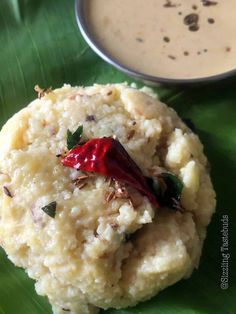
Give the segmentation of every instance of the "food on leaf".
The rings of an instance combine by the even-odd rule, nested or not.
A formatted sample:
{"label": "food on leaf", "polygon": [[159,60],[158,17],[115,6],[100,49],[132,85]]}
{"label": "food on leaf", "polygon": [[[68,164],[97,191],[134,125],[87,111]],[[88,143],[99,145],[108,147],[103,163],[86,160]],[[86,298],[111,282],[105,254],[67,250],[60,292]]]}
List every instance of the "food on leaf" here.
{"label": "food on leaf", "polygon": [[96,85],[87,87],[72,87],[67,85],[55,90],[50,94],[35,100],[30,105],[14,115],[3,127],[0,133],[0,233],[1,245],[13,263],[26,270],[30,277],[36,281],[36,291],[51,303],[54,314],[70,311],[71,314],[96,314],[101,309],[130,307],[153,296],[174,283],[189,276],[198,265],[208,225],[215,207],[215,195],[209,175],[207,161],[198,137],[183,122],[174,111],[154,97],[149,88],[136,89],[124,84]]}

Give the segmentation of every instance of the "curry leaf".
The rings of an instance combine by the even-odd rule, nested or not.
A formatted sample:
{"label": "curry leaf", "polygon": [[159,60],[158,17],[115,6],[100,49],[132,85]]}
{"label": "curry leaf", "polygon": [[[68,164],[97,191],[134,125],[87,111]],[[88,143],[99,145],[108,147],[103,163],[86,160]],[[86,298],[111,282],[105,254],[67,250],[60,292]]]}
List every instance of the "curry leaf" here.
{"label": "curry leaf", "polygon": [[173,209],[178,209],[181,207],[180,200],[183,188],[183,184],[178,177],[170,173],[163,173],[159,176],[160,180],[163,180],[166,186],[165,191],[164,189],[161,199],[161,203],[162,201],[163,205],[169,207]]}
{"label": "curry leaf", "polygon": [[56,201],[54,201],[52,202],[47,205],[42,207],[41,209],[48,215],[53,218],[55,218],[56,213],[56,209],[57,205]]}
{"label": "curry leaf", "polygon": [[183,184],[178,177],[170,173],[163,173],[153,178],[147,178],[147,181],[154,194],[155,194],[159,204],[164,207],[168,207],[172,209],[180,209],[181,205],[180,200],[183,188]]}
{"label": "curry leaf", "polygon": [[83,125],[79,126],[75,132],[73,133],[69,130],[67,130],[67,146],[68,150],[72,149],[74,146],[78,145],[81,139],[83,130],[83,126],[81,126]]}

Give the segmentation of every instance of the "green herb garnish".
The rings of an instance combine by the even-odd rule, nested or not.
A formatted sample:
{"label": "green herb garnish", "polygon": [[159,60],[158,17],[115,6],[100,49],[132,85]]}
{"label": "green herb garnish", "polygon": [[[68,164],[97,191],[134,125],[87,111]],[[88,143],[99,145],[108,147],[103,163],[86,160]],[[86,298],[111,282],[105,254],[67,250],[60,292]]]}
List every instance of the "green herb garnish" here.
{"label": "green herb garnish", "polygon": [[58,202],[54,201],[45,206],[41,208],[46,214],[53,218],[55,218],[56,212],[57,203]]}
{"label": "green herb garnish", "polygon": [[180,201],[181,196],[183,188],[183,184],[178,177],[170,173],[163,173],[154,178],[155,179],[148,178],[148,183],[153,192],[156,196],[159,204],[164,207],[168,207],[175,210],[183,208],[182,207]]}
{"label": "green herb garnish", "polygon": [[173,198],[174,198],[179,201],[182,193],[183,188],[183,184],[178,177],[170,173],[163,173],[159,176],[164,179],[164,181],[167,186],[167,191],[168,189],[170,190],[169,192]]}
{"label": "green herb garnish", "polygon": [[74,146],[78,145],[81,139],[83,130],[83,126],[81,126],[83,125],[79,126],[75,132],[73,134],[68,128],[67,133],[67,146],[68,150],[72,149]]}

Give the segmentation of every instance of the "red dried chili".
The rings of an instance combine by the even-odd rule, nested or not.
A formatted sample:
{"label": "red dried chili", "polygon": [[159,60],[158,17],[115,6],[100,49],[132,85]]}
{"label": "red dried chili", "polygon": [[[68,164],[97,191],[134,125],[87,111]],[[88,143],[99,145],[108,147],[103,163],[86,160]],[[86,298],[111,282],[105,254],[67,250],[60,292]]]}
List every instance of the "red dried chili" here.
{"label": "red dried chili", "polygon": [[66,156],[61,159],[64,166],[70,167],[79,170],[93,172],[116,179],[129,185],[136,189],[142,194],[147,197],[154,207],[159,207],[158,203],[147,183],[147,182],[140,169],[128,154],[120,142],[112,138],[105,138],[97,138],[90,140],[84,144],[76,146],[69,151]]}

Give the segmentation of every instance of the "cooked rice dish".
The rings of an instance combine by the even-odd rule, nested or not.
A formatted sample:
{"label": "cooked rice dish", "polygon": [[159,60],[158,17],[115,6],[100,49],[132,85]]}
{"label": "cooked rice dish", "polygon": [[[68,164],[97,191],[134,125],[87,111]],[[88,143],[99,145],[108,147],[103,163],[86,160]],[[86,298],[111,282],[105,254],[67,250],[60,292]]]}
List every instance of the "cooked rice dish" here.
{"label": "cooked rice dish", "polygon": [[[0,244],[14,264],[25,269],[30,277],[36,280],[35,286],[37,293],[48,298],[54,313],[90,314],[99,312],[99,308],[121,308],[134,305],[153,296],[165,288],[184,278],[188,278],[198,265],[207,228],[215,207],[215,195],[210,178],[207,160],[203,152],[203,147],[198,137],[183,123],[174,110],[163,104],[149,88],[137,89],[124,84],[95,85],[88,87],[73,87],[67,85],[47,93],[13,116],[3,127],[0,134]],[[99,174],[93,174],[63,166],[60,156],[67,152],[67,131],[75,132],[79,125],[83,125],[82,142],[95,138],[112,137],[117,139],[136,163],[145,177],[154,177],[163,172],[171,172],[184,184],[181,195],[181,209],[177,210],[163,206],[156,208],[149,202],[148,198],[133,190],[128,198],[118,194],[119,184]],[[50,217],[42,208],[52,202],[57,202],[55,217]]]}

